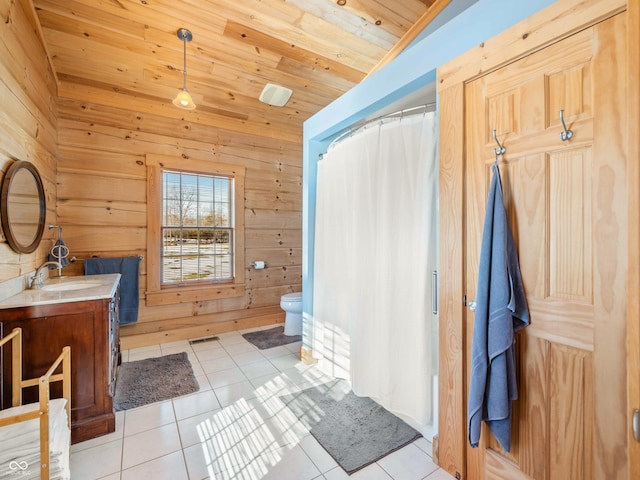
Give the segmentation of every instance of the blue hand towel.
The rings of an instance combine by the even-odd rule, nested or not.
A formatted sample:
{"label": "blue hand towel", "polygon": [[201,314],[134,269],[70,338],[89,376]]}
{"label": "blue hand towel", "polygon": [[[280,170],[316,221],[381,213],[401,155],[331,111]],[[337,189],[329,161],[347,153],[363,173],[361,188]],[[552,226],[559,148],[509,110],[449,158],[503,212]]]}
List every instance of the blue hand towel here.
{"label": "blue hand towel", "polygon": [[516,371],[514,350],[515,332],[529,324],[529,313],[520,272],[518,258],[504,205],[498,165],[494,163],[492,181],[490,187],[481,246],[472,351],[471,373],[468,408],[469,440],[472,447],[478,447],[481,430],[481,421],[485,421],[504,450],[509,453],[510,448],[512,400],[517,399]]}
{"label": "blue hand towel", "polygon": [[119,323],[122,325],[137,322],[139,303],[139,269],[140,257],[136,257],[90,258],[84,260],[84,269],[85,275],[119,273],[121,274],[120,289],[120,314]]}

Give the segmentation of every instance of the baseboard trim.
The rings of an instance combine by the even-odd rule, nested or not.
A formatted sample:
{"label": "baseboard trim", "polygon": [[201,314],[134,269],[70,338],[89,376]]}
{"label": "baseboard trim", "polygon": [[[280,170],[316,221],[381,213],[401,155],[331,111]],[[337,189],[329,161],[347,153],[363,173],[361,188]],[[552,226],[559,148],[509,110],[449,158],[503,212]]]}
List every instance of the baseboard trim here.
{"label": "baseboard trim", "polygon": [[205,323],[207,324],[177,327],[174,329],[142,333],[131,335],[121,335],[120,340],[121,350],[125,350],[178,341],[200,338],[235,331],[270,325],[284,323],[284,313],[278,313],[265,315],[241,318],[233,320]]}
{"label": "baseboard trim", "polygon": [[303,363],[310,365],[317,363],[317,359],[313,357],[312,353],[313,353],[311,349],[306,348],[303,346],[301,346],[300,351],[300,358]]}

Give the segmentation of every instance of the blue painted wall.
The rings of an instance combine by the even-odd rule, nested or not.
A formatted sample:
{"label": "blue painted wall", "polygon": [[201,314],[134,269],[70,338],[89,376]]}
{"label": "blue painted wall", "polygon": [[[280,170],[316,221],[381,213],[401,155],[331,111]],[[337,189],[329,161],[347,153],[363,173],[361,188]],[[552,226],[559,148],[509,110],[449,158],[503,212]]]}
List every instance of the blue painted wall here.
{"label": "blue painted wall", "polygon": [[[304,125],[303,169],[303,311],[305,320],[304,343],[308,347],[310,339],[308,326],[313,314],[313,266],[317,161],[320,154],[324,153],[331,140],[355,123],[366,118],[436,80],[436,69],[440,66],[513,25],[551,4],[554,0],[479,0],[436,30],[413,43],[392,62],[368,78],[306,121]],[[446,8],[441,15],[447,15]]]}

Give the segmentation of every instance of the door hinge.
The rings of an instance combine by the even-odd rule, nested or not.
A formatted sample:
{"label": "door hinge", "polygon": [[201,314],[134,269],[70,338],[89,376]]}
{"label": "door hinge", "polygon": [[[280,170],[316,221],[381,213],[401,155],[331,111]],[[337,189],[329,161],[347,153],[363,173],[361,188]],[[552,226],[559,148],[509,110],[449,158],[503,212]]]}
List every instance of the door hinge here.
{"label": "door hinge", "polygon": [[632,423],[634,439],[638,442],[640,443],[640,410],[636,409],[635,409],[633,414],[633,418]]}

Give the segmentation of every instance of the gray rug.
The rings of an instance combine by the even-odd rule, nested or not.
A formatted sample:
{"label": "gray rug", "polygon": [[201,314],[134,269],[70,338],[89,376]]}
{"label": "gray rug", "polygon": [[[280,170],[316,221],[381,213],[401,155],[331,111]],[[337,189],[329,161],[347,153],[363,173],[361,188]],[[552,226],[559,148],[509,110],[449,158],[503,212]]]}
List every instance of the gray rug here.
{"label": "gray rug", "polygon": [[412,442],[422,436],[419,432],[369,398],[355,396],[344,381],[337,380],[330,383],[304,390],[299,393],[280,397],[287,406],[301,421],[315,438],[343,469],[349,475],[357,471]]}
{"label": "gray rug", "polygon": [[284,326],[279,326],[270,329],[246,333],[242,335],[245,339],[260,349],[266,349],[301,341],[301,335],[296,335],[290,336],[284,335]]}
{"label": "gray rug", "polygon": [[191,393],[198,391],[199,387],[194,375],[192,367],[185,352],[130,362],[123,362],[119,367],[114,398],[114,407],[116,411],[125,410]]}

